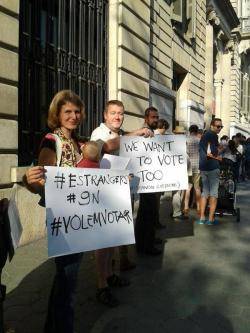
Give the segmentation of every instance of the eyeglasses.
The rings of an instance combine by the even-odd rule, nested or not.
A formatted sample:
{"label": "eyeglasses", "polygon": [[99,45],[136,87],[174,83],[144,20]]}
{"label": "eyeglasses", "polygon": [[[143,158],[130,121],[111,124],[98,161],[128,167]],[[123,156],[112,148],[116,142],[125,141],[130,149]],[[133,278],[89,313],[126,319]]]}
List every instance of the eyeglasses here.
{"label": "eyeglasses", "polygon": [[221,129],[225,126],[220,125],[216,125],[215,127],[219,129]]}

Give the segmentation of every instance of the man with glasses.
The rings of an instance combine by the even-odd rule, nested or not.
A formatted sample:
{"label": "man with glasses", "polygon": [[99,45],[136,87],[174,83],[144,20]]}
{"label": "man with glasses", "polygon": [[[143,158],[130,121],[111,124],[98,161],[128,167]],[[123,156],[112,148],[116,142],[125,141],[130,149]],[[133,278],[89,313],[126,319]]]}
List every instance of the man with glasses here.
{"label": "man with glasses", "polygon": [[[215,118],[211,120],[210,128],[201,138],[199,145],[199,167],[201,175],[202,183],[202,192],[200,206],[200,218],[196,223],[201,224],[214,225],[218,223],[215,219],[214,215],[217,204],[219,181],[220,167],[219,163],[220,159],[219,155],[220,151],[218,139],[218,135],[223,127],[221,119]],[[206,221],[205,215],[205,211],[208,199],[209,199],[209,217]]]}

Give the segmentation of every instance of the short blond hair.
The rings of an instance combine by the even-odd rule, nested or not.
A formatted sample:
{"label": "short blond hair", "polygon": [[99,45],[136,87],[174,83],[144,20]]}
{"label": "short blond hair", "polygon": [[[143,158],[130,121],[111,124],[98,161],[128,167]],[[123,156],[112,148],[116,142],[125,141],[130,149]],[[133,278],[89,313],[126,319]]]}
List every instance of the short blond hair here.
{"label": "short blond hair", "polygon": [[59,116],[61,109],[62,106],[69,102],[75,105],[80,108],[81,114],[81,121],[84,120],[85,116],[85,108],[84,104],[81,99],[77,94],[70,90],[60,90],[54,97],[51,102],[49,109],[48,116],[48,121],[47,119],[48,126],[51,130],[55,130],[56,128],[60,127]]}
{"label": "short blond hair", "polygon": [[123,112],[124,110],[124,104],[119,100],[109,100],[106,104],[105,106],[104,113],[107,113],[108,109],[110,105],[115,105],[120,107],[123,108]]}
{"label": "short blond hair", "polygon": [[89,141],[87,142],[81,146],[81,148],[82,154],[84,159],[88,159],[89,160],[98,162],[100,159],[100,152],[99,145],[94,141]]}

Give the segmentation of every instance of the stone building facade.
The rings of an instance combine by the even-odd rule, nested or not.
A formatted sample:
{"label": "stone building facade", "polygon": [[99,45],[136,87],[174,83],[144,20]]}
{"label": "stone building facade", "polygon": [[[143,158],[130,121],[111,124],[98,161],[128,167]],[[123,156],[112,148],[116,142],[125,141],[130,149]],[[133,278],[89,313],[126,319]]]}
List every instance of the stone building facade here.
{"label": "stone building facade", "polygon": [[206,69],[206,75],[205,102],[206,115],[209,119],[213,115],[222,119],[224,124],[224,128],[221,133],[231,136],[239,132],[248,137],[250,133],[249,129],[249,101],[250,91],[248,87],[249,77],[248,73],[249,55],[248,51],[249,47],[249,34],[248,21],[250,17],[247,12],[248,8],[247,1],[238,0],[226,1],[219,1],[207,0],[206,54],[207,58]]}
{"label": "stone building facade", "polygon": [[191,123],[198,123],[203,129],[204,107],[205,65],[206,8],[206,1],[168,1],[162,0],[148,1],[110,0],[110,20],[114,20],[110,26],[112,30],[111,36],[109,58],[109,97],[121,99],[125,104],[127,116],[124,125],[128,128],[141,126],[144,109],[149,105],[153,105],[158,108],[161,116],[168,119],[171,128],[177,124],[187,127]]}
{"label": "stone building facade", "polygon": [[238,104],[236,108],[235,113],[238,117],[233,121],[231,123],[231,133],[242,132],[248,137],[250,134],[250,1],[248,0],[233,0],[232,3],[240,21],[239,32],[240,39],[237,50],[236,59],[238,59],[238,64],[239,64],[237,69],[239,73],[240,81],[238,85],[239,93],[239,99]]}
{"label": "stone building facade", "polygon": [[[108,31],[107,56],[107,79],[102,75],[107,86],[106,99],[121,99],[125,103],[126,115],[123,128],[131,130],[140,127],[143,122],[144,110],[151,105],[157,107],[161,116],[169,121],[171,129],[178,124],[187,127],[195,123],[201,128],[207,127],[213,115],[221,117],[225,125],[224,134],[233,134],[239,131],[249,135],[250,94],[249,71],[249,7],[242,7],[243,1],[237,0],[193,0],[103,0],[102,3],[107,3]],[[20,58],[19,39],[20,21],[19,8],[26,0],[0,0],[0,92],[2,104],[0,115],[0,131],[1,135],[0,148],[0,198],[9,197],[13,184],[17,184],[16,191],[16,198],[24,230],[22,242],[27,242],[44,234],[44,210],[37,206],[38,197],[27,192],[20,184],[25,168],[18,165],[20,131],[23,130],[20,119],[20,94],[23,82],[19,79],[20,69],[24,65],[18,64]],[[66,58],[59,46],[59,61],[64,66],[66,61],[70,62],[68,69],[72,69],[71,80],[77,80],[82,70],[91,74],[91,61],[78,70],[75,62],[82,58],[74,54],[74,46]],[[88,3],[90,13],[97,6],[97,15],[100,15],[99,1],[91,0],[87,1],[72,0],[70,5]],[[95,124],[94,114],[99,123],[102,110],[92,110],[89,106],[88,111],[93,113],[87,127],[90,131]],[[100,63],[96,73],[92,70],[92,78],[88,77],[88,83],[100,76]],[[91,99],[93,91],[91,86],[86,96],[80,93],[82,97]],[[55,23],[57,19],[54,13],[50,13],[48,20]],[[65,4],[65,0],[57,0],[58,5]],[[64,75],[66,67],[60,69],[60,75]],[[98,80],[96,85],[100,91],[101,84]],[[68,36],[73,36],[73,28]],[[99,23],[100,16],[94,21]],[[73,22],[78,14],[74,14]],[[87,38],[93,37],[89,33]],[[91,52],[95,52],[95,46]]]}
{"label": "stone building facade", "polygon": [[17,157],[18,143],[18,63],[19,26],[18,14],[19,12],[19,0],[1,0],[0,4],[0,84],[1,107],[0,114],[0,131],[1,135],[0,146],[0,183],[3,189],[11,186],[10,171],[11,166],[17,166],[18,161]]}

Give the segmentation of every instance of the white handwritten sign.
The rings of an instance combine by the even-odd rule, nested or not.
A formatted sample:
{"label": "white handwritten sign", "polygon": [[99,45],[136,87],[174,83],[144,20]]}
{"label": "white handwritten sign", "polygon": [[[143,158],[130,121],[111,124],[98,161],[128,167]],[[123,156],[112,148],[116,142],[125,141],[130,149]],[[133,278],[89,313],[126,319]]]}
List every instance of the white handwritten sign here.
{"label": "white handwritten sign", "polygon": [[76,168],[46,167],[47,171],[46,176],[45,192],[48,239],[48,252],[49,256],[56,256],[93,250],[98,249],[135,243],[133,221],[131,206],[128,171]]}
{"label": "white handwritten sign", "polygon": [[130,159],[126,157],[116,156],[117,155],[104,154],[104,155],[101,161],[100,162],[100,168],[105,169],[110,169],[125,170],[127,167]]}
{"label": "white handwritten sign", "polygon": [[158,135],[152,138],[124,136],[120,138],[120,156],[130,157],[130,161],[127,168],[133,176],[131,191],[135,193],[141,193],[160,192],[184,189],[188,188],[187,162],[186,153],[186,137],[183,135]]}

